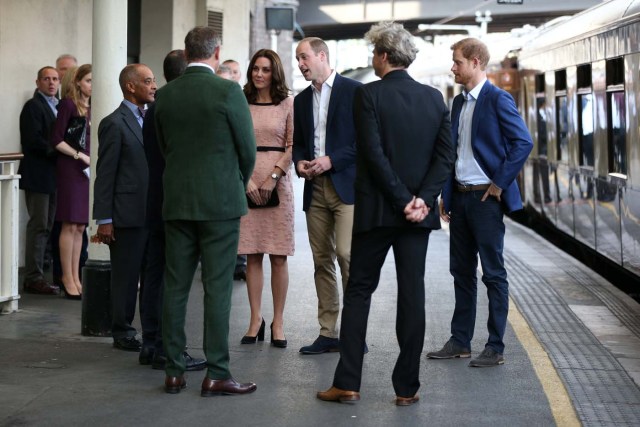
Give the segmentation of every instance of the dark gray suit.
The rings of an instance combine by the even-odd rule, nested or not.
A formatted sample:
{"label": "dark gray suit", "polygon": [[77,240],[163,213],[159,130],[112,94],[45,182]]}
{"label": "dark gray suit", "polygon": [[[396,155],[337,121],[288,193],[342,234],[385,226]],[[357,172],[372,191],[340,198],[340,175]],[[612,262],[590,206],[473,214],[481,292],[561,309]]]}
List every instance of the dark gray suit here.
{"label": "dark gray suit", "polygon": [[115,241],[110,245],[111,269],[112,334],[115,339],[136,336],[136,329],[131,325],[135,312],[136,298],[146,236],[145,228],[148,181],[148,169],[143,144],[142,129],[135,115],[123,102],[115,111],[100,122],[98,133],[99,145],[96,180],[94,186],[94,198],[93,215],[96,220],[112,219]]}

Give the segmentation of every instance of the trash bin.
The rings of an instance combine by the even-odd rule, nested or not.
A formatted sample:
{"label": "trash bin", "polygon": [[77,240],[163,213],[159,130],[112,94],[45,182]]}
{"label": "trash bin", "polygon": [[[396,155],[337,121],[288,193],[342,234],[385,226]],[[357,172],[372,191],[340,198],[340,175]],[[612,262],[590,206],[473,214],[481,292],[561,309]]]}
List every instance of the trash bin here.
{"label": "trash bin", "polygon": [[109,261],[93,260],[88,260],[83,269],[82,274],[82,281],[83,285],[82,300],[81,334],[84,336],[111,336],[112,317],[111,313],[110,290],[110,277],[111,269]]}

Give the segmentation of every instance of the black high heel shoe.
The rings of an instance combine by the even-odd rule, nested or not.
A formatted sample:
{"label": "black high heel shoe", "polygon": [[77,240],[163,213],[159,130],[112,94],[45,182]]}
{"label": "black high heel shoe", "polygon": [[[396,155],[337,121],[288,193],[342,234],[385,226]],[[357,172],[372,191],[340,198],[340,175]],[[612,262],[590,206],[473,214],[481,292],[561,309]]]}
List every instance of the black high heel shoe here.
{"label": "black high heel shoe", "polygon": [[60,281],[62,285],[62,289],[64,290],[64,294],[65,298],[73,300],[81,300],[81,294],[70,294],[61,279]]}
{"label": "black high heel shoe", "polygon": [[257,342],[255,341],[264,341],[265,329],[266,324],[265,323],[264,319],[262,319],[262,322],[259,330],[257,335],[255,336],[251,336],[245,335],[241,340],[241,344],[253,344]]}
{"label": "black high heel shoe", "polygon": [[271,344],[275,347],[282,348],[286,348],[288,343],[286,339],[282,340],[274,339],[273,332],[273,324],[272,322],[270,326],[271,334]]}

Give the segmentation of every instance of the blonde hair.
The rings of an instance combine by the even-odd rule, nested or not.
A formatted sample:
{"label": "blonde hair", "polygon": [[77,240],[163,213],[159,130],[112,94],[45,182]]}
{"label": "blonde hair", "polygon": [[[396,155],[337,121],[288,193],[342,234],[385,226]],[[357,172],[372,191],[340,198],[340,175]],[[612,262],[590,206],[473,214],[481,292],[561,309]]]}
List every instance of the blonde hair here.
{"label": "blonde hair", "polygon": [[68,69],[65,75],[61,81],[60,88],[60,95],[61,99],[67,98],[71,96],[71,92],[73,87],[73,80],[75,76],[76,70],[77,72],[77,67],[73,67]]}

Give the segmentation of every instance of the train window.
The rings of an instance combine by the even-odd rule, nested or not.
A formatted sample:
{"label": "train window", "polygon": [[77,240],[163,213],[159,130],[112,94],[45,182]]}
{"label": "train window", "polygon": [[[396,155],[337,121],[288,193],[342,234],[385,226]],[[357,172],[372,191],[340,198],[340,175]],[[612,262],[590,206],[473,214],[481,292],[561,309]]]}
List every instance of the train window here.
{"label": "train window", "polygon": [[591,64],[585,64],[577,66],[577,85],[578,89],[591,88],[592,84]]}
{"label": "train window", "polygon": [[561,96],[556,96],[556,103],[557,143],[558,148],[557,153],[557,160],[560,161],[569,159],[568,141],[568,104],[566,95]]}
{"label": "train window", "polygon": [[607,97],[607,118],[608,160],[609,172],[627,175],[626,132],[626,111],[624,81],[624,62],[623,58],[616,58],[607,61],[606,67]]}
{"label": "train window", "polygon": [[545,91],[545,75],[543,74],[539,74],[535,76],[535,90],[536,94],[544,93]]}
{"label": "train window", "polygon": [[[555,105],[557,132],[556,131],[557,145],[558,149],[556,150],[558,162],[563,160],[567,161],[569,157],[568,150],[568,112],[566,74],[566,70],[557,70],[555,73],[555,89],[556,105]],[[542,83],[544,86],[544,75],[542,75]]]}
{"label": "train window", "polygon": [[566,80],[566,70],[559,70],[555,72],[555,88],[556,92],[561,91],[566,91],[567,87]]}
{"label": "train window", "polygon": [[616,58],[606,61],[606,81],[608,90],[612,86],[624,85],[624,58]]}
{"label": "train window", "polygon": [[593,93],[585,93],[578,96],[578,104],[579,110],[578,119],[579,133],[578,131],[579,141],[579,164],[582,166],[594,166],[594,149],[593,144],[594,120]]}

